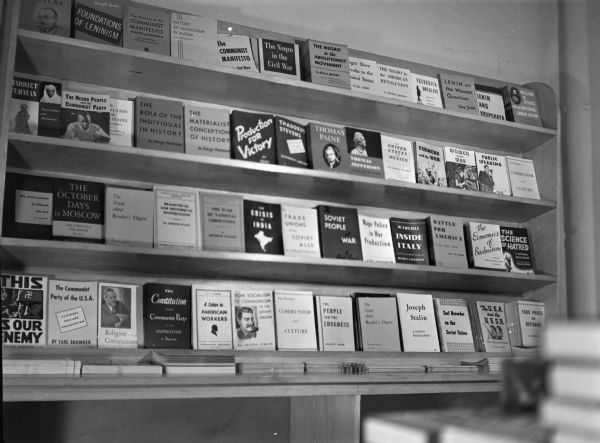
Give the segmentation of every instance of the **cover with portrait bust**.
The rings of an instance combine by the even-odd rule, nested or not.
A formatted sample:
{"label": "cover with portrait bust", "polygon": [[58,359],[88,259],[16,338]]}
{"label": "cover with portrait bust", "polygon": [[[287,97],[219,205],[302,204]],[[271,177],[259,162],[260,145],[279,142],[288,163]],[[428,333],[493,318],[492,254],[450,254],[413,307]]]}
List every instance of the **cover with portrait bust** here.
{"label": "cover with portrait bust", "polygon": [[90,94],[73,91],[67,91],[63,90],[62,100],[61,117],[62,123],[61,130],[61,134],[65,139],[99,143],[107,143],[111,140],[110,131],[110,124],[111,120],[110,109],[110,96],[102,94]]}
{"label": "cover with portrait bust", "polygon": [[56,35],[66,37],[70,37],[71,13],[72,4],[71,0],[29,0],[21,2],[21,7],[19,21],[19,28],[43,33],[51,35]]}
{"label": "cover with portrait bust", "polygon": [[536,94],[534,90],[521,86],[509,84],[502,88],[502,94],[504,102],[504,106],[507,120],[519,123],[538,126],[542,126],[541,118],[539,112]]}
{"label": "cover with portrait bust", "polygon": [[219,349],[226,350],[231,350],[233,345],[232,340],[232,320],[231,291],[219,289],[211,289],[199,284],[192,284],[192,349],[215,350]]}
{"label": "cover with portrait bust", "polygon": [[384,178],[381,138],[380,133],[357,128],[345,127],[346,135],[347,148],[350,159],[350,163],[349,168],[350,172],[366,176]]}
{"label": "cover with portrait bust", "polygon": [[307,146],[308,162],[312,169],[319,170],[324,170],[336,172],[348,172],[350,165],[350,156],[347,149],[346,136],[345,128],[341,126],[321,123],[312,122],[307,125]]}
{"label": "cover with portrait bust", "polygon": [[180,349],[191,349],[192,319],[191,287],[186,285],[155,283],[146,283],[143,287],[143,312],[144,334],[144,347],[155,349],[171,348]]}
{"label": "cover with portrait bust", "polygon": [[98,286],[98,348],[136,348],[143,344],[143,327],[140,291],[140,286],[117,283],[100,282]]}
{"label": "cover with portrait bust", "polygon": [[234,290],[232,305],[233,309],[234,319],[232,323],[234,350],[275,350],[276,346],[275,333],[275,319],[273,297],[271,290],[252,289]]}

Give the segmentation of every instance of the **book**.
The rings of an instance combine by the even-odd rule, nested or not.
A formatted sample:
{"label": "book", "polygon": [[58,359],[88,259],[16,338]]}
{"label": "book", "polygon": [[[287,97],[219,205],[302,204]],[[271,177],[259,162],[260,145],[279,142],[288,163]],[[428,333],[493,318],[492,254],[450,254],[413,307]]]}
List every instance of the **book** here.
{"label": "book", "polygon": [[468,305],[466,300],[460,299],[434,298],[434,302],[437,324],[441,347],[443,352],[475,352],[475,347],[471,325]]}
{"label": "book", "polygon": [[595,433],[582,432],[581,430],[568,427],[570,428],[562,428],[556,429],[549,439],[549,443],[596,443],[598,439],[598,435]]}
{"label": "book", "polygon": [[395,259],[394,248],[392,244],[392,240],[390,224],[390,220],[385,218],[367,216],[362,214],[358,214],[358,218],[363,260],[367,261],[395,263]]}
{"label": "book", "polygon": [[62,83],[55,81],[41,81],[40,92],[38,122],[38,135],[50,137],[60,137],[62,122],[61,116],[62,102]]}
{"label": "book", "polygon": [[48,283],[48,291],[47,342],[49,347],[56,346],[75,348],[96,348],[98,344],[98,283],[94,281],[76,281],[51,279]]}
{"label": "book", "polygon": [[542,357],[548,360],[571,360],[594,363],[600,362],[600,350],[597,345],[600,341],[600,325],[598,322],[589,320],[570,321],[562,320],[553,320],[546,325],[545,332],[541,337],[540,348],[542,352]]}
{"label": "book", "polygon": [[512,346],[527,347],[537,347],[540,342],[546,322],[545,317],[545,303],[526,300],[516,300],[511,302],[506,303],[506,313],[508,329]]}
{"label": "book", "polygon": [[377,61],[349,56],[348,58],[350,82],[350,86],[353,91],[374,94],[378,94],[380,88],[378,66]]}
{"label": "book", "polygon": [[560,359],[549,366],[546,376],[546,381],[548,393],[550,398],[564,399],[566,400],[570,399],[581,402],[598,404],[600,400],[600,369],[596,363],[591,364],[584,360],[564,361]]}
{"label": "book", "polygon": [[140,286],[117,283],[101,283],[98,286],[98,348],[137,348],[143,337],[140,307]]}
{"label": "book", "polygon": [[110,140],[110,124],[111,118],[109,105],[110,95],[90,94],[63,90],[61,114],[62,126],[62,135],[65,139],[76,140],[100,143],[108,143]]}
{"label": "book", "polygon": [[386,295],[364,294],[354,294],[354,298],[357,321],[360,346],[362,351],[401,351],[400,333],[399,329],[397,305],[396,298]]}
{"label": "book", "polygon": [[217,53],[217,20],[213,18],[175,12],[171,12],[171,33],[170,37],[171,47],[170,52],[172,57],[189,60],[198,61],[214,65],[218,64]]}
{"label": "book", "polygon": [[318,349],[313,295],[311,291],[287,290],[274,290],[274,297],[275,319],[277,346],[277,350],[311,350],[315,351]]}
{"label": "book", "polygon": [[479,107],[477,102],[474,79],[468,76],[445,73],[439,73],[438,76],[442,93],[444,108],[450,110],[478,115],[479,113]]}
{"label": "book", "polygon": [[10,132],[35,135],[39,134],[38,133],[39,105],[40,93],[41,84],[39,80],[30,79],[25,77],[15,76],[12,81],[12,94],[10,102],[10,107],[8,111],[9,120],[9,124],[8,128]]}
{"label": "book", "polygon": [[440,348],[432,295],[428,294],[404,293],[396,293],[402,342],[404,352],[440,352]]}
{"label": "book", "polygon": [[[584,401],[579,399],[555,397],[547,397],[541,401],[540,407],[539,418],[542,425],[555,430],[560,430],[573,432],[575,436],[580,435],[586,442],[588,437],[590,442],[597,441],[600,437],[600,406],[595,402]],[[578,440],[573,440],[571,435],[566,441],[578,443]]]}
{"label": "book", "polygon": [[355,339],[352,298],[348,297],[330,296],[316,296],[316,305],[318,329],[319,346],[319,350],[324,351],[355,351]]}
{"label": "book", "polygon": [[282,233],[284,255],[294,257],[321,258],[319,242],[319,232],[317,211],[313,208],[298,207],[287,205],[281,205],[281,211]]}
{"label": "book", "polygon": [[217,42],[218,58],[221,65],[229,68],[246,72],[258,73],[258,43],[257,38],[243,35],[223,34],[217,34]]}
{"label": "book", "polygon": [[105,193],[105,243],[110,244],[118,244],[136,247],[153,247],[154,224],[154,193],[149,190],[119,188],[111,186],[106,186]]}
{"label": "book", "polygon": [[468,222],[465,226],[465,234],[467,241],[467,248],[469,263],[471,267],[485,269],[506,270],[504,255],[502,249],[500,226],[496,224],[472,222]]}
{"label": "book", "polygon": [[140,148],[160,150],[184,153],[184,145],[183,106],[180,101],[139,96],[135,100],[135,130],[136,146]]}
{"label": "book", "polygon": [[70,0],[31,0],[22,2],[19,18],[19,28],[51,35],[56,35],[64,37],[70,37],[71,11],[72,5]]}
{"label": "book", "polygon": [[412,92],[412,102],[425,105],[439,108],[443,108],[439,84],[438,79],[435,77],[410,72],[410,80]]}
{"label": "book", "polygon": [[261,73],[269,75],[300,80],[301,78],[300,60],[299,47],[297,43],[286,42],[263,38],[259,38],[259,68]]}
{"label": "book", "polygon": [[377,69],[379,80],[379,87],[377,91],[378,95],[389,98],[410,101],[411,99],[411,73],[409,69],[378,63],[377,64]]}
{"label": "book", "polygon": [[47,375],[70,376],[80,377],[82,362],[79,360],[73,360],[69,358],[31,358],[21,359],[5,358],[2,362],[2,375],[23,375],[27,376],[34,375]]}
{"label": "book", "polygon": [[479,112],[479,115],[483,117],[502,121],[506,120],[504,108],[504,103],[501,90],[496,88],[491,88],[475,84],[476,94]]}
{"label": "book", "polygon": [[416,182],[422,184],[445,187],[447,186],[447,179],[445,169],[444,151],[442,147],[435,146],[421,141],[415,141],[415,156]]}
{"label": "book", "polygon": [[342,44],[338,44],[308,39],[301,45],[302,79],[314,83],[329,86],[350,89],[350,79],[348,57],[348,47]]}
{"label": "book", "polygon": [[91,375],[100,376],[106,375],[115,376],[163,376],[163,369],[161,366],[149,364],[117,364],[113,363],[107,364],[100,364],[96,363],[92,364],[88,363],[84,363],[81,367],[81,376]]}
{"label": "book", "polygon": [[319,234],[321,250],[321,256],[324,258],[337,258],[353,260],[362,260],[362,254],[360,232],[357,210],[354,208],[339,207],[320,205],[317,209],[319,221]]}
{"label": "book", "polygon": [[277,164],[296,167],[304,168],[308,167],[306,143],[306,127],[291,120],[281,117],[275,116],[275,147]]}
{"label": "book", "polygon": [[502,248],[502,252],[504,256],[504,260],[505,270],[509,272],[533,274],[534,270],[532,251],[530,237],[527,228],[515,227],[510,227],[500,226],[500,235]]}
{"label": "book", "polygon": [[130,100],[110,99],[109,103],[110,121],[109,125],[110,143],[116,145],[130,147],[134,146],[133,140],[134,136],[134,102]]}
{"label": "book", "polygon": [[259,114],[235,110],[231,112],[231,146],[232,158],[242,160],[264,163],[276,163],[274,115],[268,114]]}
{"label": "book", "polygon": [[478,174],[478,185],[479,191],[483,192],[507,195],[511,195],[510,182],[506,162],[506,157],[501,155],[497,155],[478,152],[475,152],[475,157]]}
{"label": "book", "polygon": [[474,301],[469,304],[472,330],[477,351],[491,353],[495,352],[510,353],[511,349],[505,311],[505,306],[503,302],[478,301]]}
{"label": "book", "polygon": [[190,250],[201,249],[199,231],[199,197],[196,189],[174,186],[164,186],[154,185],[154,192],[154,248],[161,248],[184,249]]}
{"label": "book", "polygon": [[338,172],[348,172],[350,165],[350,156],[347,149],[346,142],[346,133],[344,127],[334,125],[318,123],[309,123],[307,126],[308,161],[311,168],[317,170],[328,170]]}
{"label": "book", "polygon": [[[47,316],[48,278],[44,276],[20,274],[4,274],[0,275],[0,281],[2,316],[2,345],[13,347],[42,347],[46,345],[47,327]],[[3,361],[3,367],[7,364]]]}
{"label": "book", "polygon": [[214,375],[235,375],[236,371],[235,355],[213,354],[186,353],[184,354],[160,353],[152,350],[151,361],[154,365],[160,366],[166,376],[191,376]]}
{"label": "book", "polygon": [[202,350],[229,350],[233,349],[232,324],[231,291],[225,290],[208,289],[199,284],[192,284],[192,348]]}
{"label": "book", "polygon": [[460,268],[467,269],[468,265],[462,221],[458,218],[452,217],[432,215],[427,218],[428,230],[427,228],[430,262],[434,266]]}
{"label": "book", "polygon": [[146,283],[143,287],[143,312],[144,334],[144,347],[153,349],[160,348],[190,349],[192,345],[191,337],[192,333],[191,322],[192,324],[191,291],[190,286],[173,284],[153,283]]}
{"label": "book", "polygon": [[171,52],[170,42],[171,34],[170,26],[171,22],[171,18],[170,13],[156,8],[151,8],[141,4],[129,4],[126,8],[124,15],[124,24],[123,47],[155,54],[169,56]]}
{"label": "book", "polygon": [[93,242],[102,242],[104,235],[105,187],[103,183],[55,178],[53,182],[52,217],[52,238],[59,240],[69,240]]}
{"label": "book", "polygon": [[273,298],[271,290],[249,289],[245,290],[235,290],[233,295],[232,304],[235,317],[232,327],[234,342],[234,350],[276,350]]}
{"label": "book", "polygon": [[346,135],[347,149],[350,156],[349,172],[372,177],[384,177],[381,138],[380,133],[361,129],[345,127]]}
{"label": "book", "polygon": [[506,161],[509,176],[512,195],[516,197],[519,197],[535,199],[540,199],[540,195],[537,182],[534,163],[529,159],[507,156]]}
{"label": "book", "polygon": [[504,107],[507,120],[528,125],[542,126],[541,118],[539,112],[537,100],[535,91],[525,87],[514,85],[507,85],[502,88],[502,94],[504,102]]}
{"label": "book", "polygon": [[398,180],[411,183],[416,183],[415,158],[413,148],[413,142],[395,137],[393,137],[382,134],[381,137],[382,155],[384,176],[385,179]]}
{"label": "book", "polygon": [[231,158],[230,125],[230,118],[228,110],[222,109],[203,107],[186,104],[184,108],[185,118],[185,153],[189,154],[202,155],[219,158]]}
{"label": "book", "polygon": [[473,191],[478,191],[478,178],[477,165],[474,151],[450,146],[444,146],[445,171],[449,187]]}
{"label": "book", "polygon": [[393,217],[390,220],[391,234],[394,253],[396,263],[414,264],[421,265],[429,265],[429,251],[427,235],[427,219],[404,219]]}
{"label": "book", "polygon": [[244,200],[243,204],[244,208],[244,226],[245,248],[245,253],[256,253],[275,254],[284,255],[283,245],[281,218],[281,205],[249,200]]}
{"label": "book", "polygon": [[74,8],[72,14],[72,26],[74,38],[89,41],[117,46],[122,46],[123,34],[123,6],[121,1],[111,0],[74,0]]}
{"label": "book", "polygon": [[241,196],[217,194],[212,194],[200,193],[200,199],[202,218],[201,222],[202,232],[202,246],[204,250],[211,250],[235,252],[243,252],[244,248],[243,219],[243,200]]}

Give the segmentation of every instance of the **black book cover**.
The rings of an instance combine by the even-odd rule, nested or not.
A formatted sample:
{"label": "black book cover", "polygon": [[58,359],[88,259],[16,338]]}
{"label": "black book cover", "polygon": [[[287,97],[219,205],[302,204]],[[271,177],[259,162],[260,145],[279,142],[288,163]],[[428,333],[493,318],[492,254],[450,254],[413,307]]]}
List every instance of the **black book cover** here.
{"label": "black book cover", "polygon": [[234,110],[231,114],[231,128],[230,126],[231,140],[232,158],[241,160],[265,163],[276,163],[275,144],[275,135],[274,116],[269,114],[260,114]]}
{"label": "black book cover", "polygon": [[75,0],[72,15],[72,26],[74,37],[78,39],[118,46],[122,46],[123,32],[123,2],[114,0]]}
{"label": "black book cover", "polygon": [[144,348],[159,349],[167,348],[186,349],[191,349],[191,286],[154,283],[148,283],[144,285],[143,304]]}
{"label": "black book cover", "polygon": [[62,96],[62,84],[59,82],[42,82],[40,91],[41,95],[39,104],[38,127],[38,135],[52,137],[60,137],[61,133],[61,118]]}
{"label": "black book cover", "polygon": [[275,117],[275,135],[276,145],[277,163],[283,165],[304,168],[308,167],[306,144],[306,127],[291,120],[280,117]]}
{"label": "black book cover", "polygon": [[283,255],[282,227],[281,226],[281,209],[280,205],[248,200],[244,200],[244,224],[245,246],[245,252],[250,253],[256,253],[275,254]]}
{"label": "black book cover", "polygon": [[390,220],[392,239],[396,261],[398,263],[425,265],[429,265],[429,254],[427,236],[427,223],[426,219],[403,219],[391,217]]}
{"label": "black book cover", "polygon": [[350,163],[349,170],[354,173],[372,177],[384,178],[381,138],[380,132],[370,131],[348,127],[345,127],[345,131],[347,147],[347,151],[350,157]]}
{"label": "black book cover", "polygon": [[530,237],[527,228],[507,227],[500,226],[501,241],[505,267],[508,272],[525,273],[534,274],[534,268]]}
{"label": "black book cover", "polygon": [[321,248],[321,256],[324,258],[337,258],[355,260],[362,260],[362,251],[357,211],[355,208],[336,207],[321,205],[317,207],[318,213]]}

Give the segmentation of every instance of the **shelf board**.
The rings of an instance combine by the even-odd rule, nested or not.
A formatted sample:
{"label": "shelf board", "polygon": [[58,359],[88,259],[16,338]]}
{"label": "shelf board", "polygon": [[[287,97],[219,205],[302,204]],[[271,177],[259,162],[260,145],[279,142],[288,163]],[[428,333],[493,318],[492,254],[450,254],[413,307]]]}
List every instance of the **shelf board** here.
{"label": "shelf board", "polygon": [[521,274],[487,270],[442,268],[443,267],[368,262],[337,259],[308,259],[276,255],[202,251],[189,251],[127,247],[103,244],[10,238],[2,237],[0,241],[0,257],[4,268],[17,272],[33,268],[53,268],[67,270],[91,270],[95,272],[122,275],[147,275],[155,278],[176,276],[194,278],[206,277],[217,279],[241,280],[245,279],[293,282],[307,282],[327,284],[385,287],[419,288],[476,292],[507,293],[521,293],[549,285],[556,281],[554,276],[539,274]]}
{"label": "shelf board", "polygon": [[342,204],[435,213],[473,218],[492,218],[511,222],[522,223],[557,207],[553,202],[447,188],[442,188],[398,181],[364,177],[354,175],[229,159],[222,159],[128,147],[123,147],[12,133],[10,137],[7,164],[9,168],[70,174],[74,171],[83,176],[94,177],[100,181],[106,178],[175,185],[296,198],[307,198],[320,199],[326,195],[329,200]]}
{"label": "shelf board", "polygon": [[556,130],[487,119],[479,116],[425,106],[348,90],[293,80],[273,78],[258,74],[246,73],[215,65],[152,54],[101,44],[19,30],[15,71],[108,87],[162,95],[182,99],[214,103],[222,105],[345,125],[414,137],[423,137],[444,142],[474,146],[514,153],[525,153],[556,136]]}

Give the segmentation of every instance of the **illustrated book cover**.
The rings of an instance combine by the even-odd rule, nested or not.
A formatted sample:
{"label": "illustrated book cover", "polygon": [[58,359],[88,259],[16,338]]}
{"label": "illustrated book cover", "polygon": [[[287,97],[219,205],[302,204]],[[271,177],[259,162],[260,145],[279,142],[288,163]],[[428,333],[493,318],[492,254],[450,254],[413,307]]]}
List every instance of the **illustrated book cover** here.
{"label": "illustrated book cover", "polygon": [[98,348],[136,348],[143,342],[143,326],[141,306],[141,286],[116,283],[108,283],[100,282],[98,286]]}
{"label": "illustrated book cover", "polygon": [[204,285],[196,284],[192,284],[192,348],[202,350],[233,350],[232,323],[231,291],[227,290],[213,289],[207,289]]}
{"label": "illustrated book cover", "polygon": [[234,290],[232,305],[233,307],[234,319],[232,327],[234,342],[234,350],[276,350],[275,323],[275,317],[272,292],[270,290],[250,289],[244,290]]}
{"label": "illustrated book cover", "polygon": [[283,255],[284,251],[283,246],[281,216],[281,206],[277,204],[248,200],[244,200],[243,204],[244,208],[244,221],[245,253],[258,253]]}

